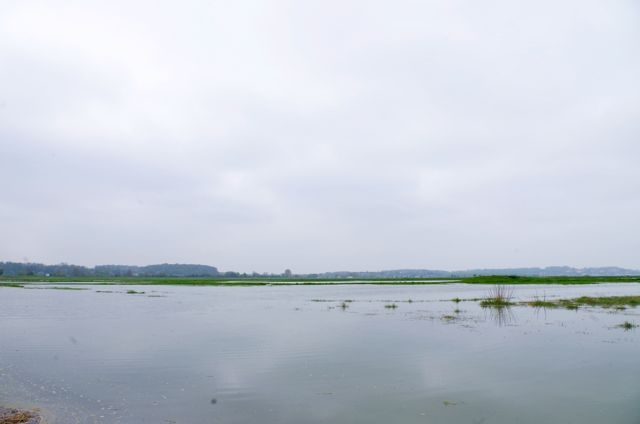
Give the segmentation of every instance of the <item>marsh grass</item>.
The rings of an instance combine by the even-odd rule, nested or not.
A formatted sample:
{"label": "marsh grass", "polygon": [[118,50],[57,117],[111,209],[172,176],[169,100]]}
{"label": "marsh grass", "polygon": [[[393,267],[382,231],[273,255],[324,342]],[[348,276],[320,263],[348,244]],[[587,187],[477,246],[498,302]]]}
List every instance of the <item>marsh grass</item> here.
{"label": "marsh grass", "polygon": [[513,297],[513,289],[512,287],[500,284],[496,284],[491,288],[487,297],[480,302],[480,306],[484,308],[489,307],[500,308],[510,306],[515,304],[511,300]]}
{"label": "marsh grass", "polygon": [[395,309],[399,306],[396,305],[398,304],[392,303],[388,304],[384,304],[386,305],[384,307],[388,309]]}
{"label": "marsh grass", "polygon": [[557,304],[551,301],[544,300],[540,299],[536,299],[536,300],[525,302],[526,305],[531,306],[537,308],[553,308],[557,307]]}
{"label": "marsh grass", "polygon": [[125,293],[130,294],[145,294],[145,292],[143,291],[129,290]]}
{"label": "marsh grass", "polygon": [[625,306],[635,307],[640,305],[640,296],[618,296],[596,297],[592,297],[585,296],[570,300],[574,303],[578,305],[593,306],[598,306],[606,308]]}
{"label": "marsh grass", "polygon": [[621,324],[620,324],[616,327],[624,329],[626,331],[628,331],[637,327],[638,327],[638,325],[634,323],[627,321],[626,321]]}
{"label": "marsh grass", "polygon": [[630,307],[635,307],[640,305],[640,296],[611,296],[595,297],[583,296],[572,299],[562,299],[551,301],[544,299],[536,299],[532,301],[521,302],[520,305],[530,306],[542,308],[564,308],[570,310],[577,310],[582,306],[598,307],[607,308],[612,308],[618,310],[624,310]]}
{"label": "marsh grass", "polygon": [[59,290],[89,290],[89,288],[79,287],[74,287],[58,286],[54,286],[52,287],[47,287],[44,289]]}

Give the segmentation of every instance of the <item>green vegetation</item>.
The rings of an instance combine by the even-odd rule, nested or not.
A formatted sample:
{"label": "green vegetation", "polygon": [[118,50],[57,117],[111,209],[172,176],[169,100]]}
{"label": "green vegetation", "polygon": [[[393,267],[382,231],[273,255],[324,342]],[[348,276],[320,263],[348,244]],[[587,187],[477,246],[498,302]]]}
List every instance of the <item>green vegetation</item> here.
{"label": "green vegetation", "polygon": [[634,323],[627,321],[626,321],[621,324],[616,327],[618,327],[623,329],[626,331],[636,328],[638,325]]}
{"label": "green vegetation", "polygon": [[607,308],[611,307],[622,306],[629,306],[634,307],[640,304],[640,296],[619,296],[597,297],[590,297],[584,296],[571,300],[575,303],[579,305],[594,306],[599,306]]}
{"label": "green vegetation", "polygon": [[125,293],[130,294],[145,294],[145,292],[143,291],[129,290]]}
{"label": "green vegetation", "polygon": [[635,307],[640,305],[640,296],[630,295],[632,296],[615,296],[593,297],[584,296],[582,297],[571,299],[561,299],[552,301],[548,300],[538,300],[523,302],[522,304],[529,306],[549,308],[564,308],[572,310],[576,310],[581,306],[601,307],[606,308],[624,309],[627,307]]}
{"label": "green vegetation", "polygon": [[8,282],[4,283],[0,283],[0,287],[6,287],[19,288],[23,288],[24,286],[23,284],[17,283],[12,283]]}
{"label": "green vegetation", "polygon": [[488,297],[482,300],[480,304],[483,308],[488,307],[500,308],[510,306],[515,304],[511,300],[513,297],[513,290],[511,287],[500,284],[497,284],[490,289]]}
{"label": "green vegetation", "polygon": [[80,287],[76,287],[58,286],[54,286],[52,287],[45,287],[46,289],[59,290],[89,290],[89,288]]}
{"label": "green vegetation", "polygon": [[384,304],[386,305],[384,307],[388,309],[395,309],[399,306],[396,305],[398,304],[392,303],[388,304]]}
{"label": "green vegetation", "polygon": [[554,302],[545,300],[536,299],[536,300],[525,302],[526,305],[531,306],[538,308],[552,308],[557,306]]}

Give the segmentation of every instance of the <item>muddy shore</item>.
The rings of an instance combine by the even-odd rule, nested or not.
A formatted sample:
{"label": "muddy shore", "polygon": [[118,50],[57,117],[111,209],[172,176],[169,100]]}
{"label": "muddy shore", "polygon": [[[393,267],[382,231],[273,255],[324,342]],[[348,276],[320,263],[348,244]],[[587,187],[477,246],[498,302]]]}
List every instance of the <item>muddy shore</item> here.
{"label": "muddy shore", "polygon": [[44,424],[42,418],[37,411],[19,409],[15,408],[9,408],[0,406],[0,424]]}

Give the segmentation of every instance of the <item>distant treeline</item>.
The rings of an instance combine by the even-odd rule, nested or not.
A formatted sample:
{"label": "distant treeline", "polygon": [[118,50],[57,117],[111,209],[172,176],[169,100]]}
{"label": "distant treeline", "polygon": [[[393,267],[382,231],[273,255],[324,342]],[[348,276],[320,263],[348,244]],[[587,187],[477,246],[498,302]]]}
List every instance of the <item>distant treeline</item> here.
{"label": "distant treeline", "polygon": [[145,277],[217,277],[221,275],[216,267],[206,265],[190,264],[162,264],[143,266],[113,265],[100,265],[93,268],[63,263],[55,265],[48,265],[37,263],[0,262],[0,275],[7,276],[47,276],[70,277],[134,277],[138,276]]}
{"label": "distant treeline", "polygon": [[441,278],[460,278],[478,276],[513,276],[546,277],[565,276],[569,277],[592,276],[635,276],[640,275],[640,271],[616,267],[575,268],[566,266],[519,268],[487,269],[476,269],[457,271],[418,269],[407,269],[357,272],[351,271],[330,272],[307,274],[294,274],[288,269],[281,274],[265,273],[241,273],[232,271],[220,272],[213,266],[194,264],[160,264],[144,266],[114,265],[102,265],[91,267],[67,264],[48,265],[37,263],[0,262],[0,276],[8,277],[23,276],[80,277],[201,277],[242,278],[275,278],[330,279]]}

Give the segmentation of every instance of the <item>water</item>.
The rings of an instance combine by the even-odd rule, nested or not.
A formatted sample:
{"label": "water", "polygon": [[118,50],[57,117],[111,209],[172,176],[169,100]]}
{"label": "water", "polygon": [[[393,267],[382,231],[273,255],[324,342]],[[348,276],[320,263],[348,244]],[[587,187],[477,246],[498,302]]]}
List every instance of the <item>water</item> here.
{"label": "water", "polygon": [[[515,307],[501,313],[480,308],[477,301],[451,302],[453,298],[471,299],[487,296],[488,287],[451,284],[428,286],[381,286],[367,285],[239,287],[84,286],[89,290],[68,290],[0,288],[0,403],[41,406],[52,423],[392,423],[640,423],[640,329],[626,331],[616,326],[625,321],[640,323],[640,309],[617,311],[595,308],[539,310],[529,307]],[[559,298],[640,293],[639,284],[604,284],[583,286],[517,286],[514,293],[518,299]],[[131,288],[145,294],[126,294]],[[384,308],[394,302],[398,308]]]}

